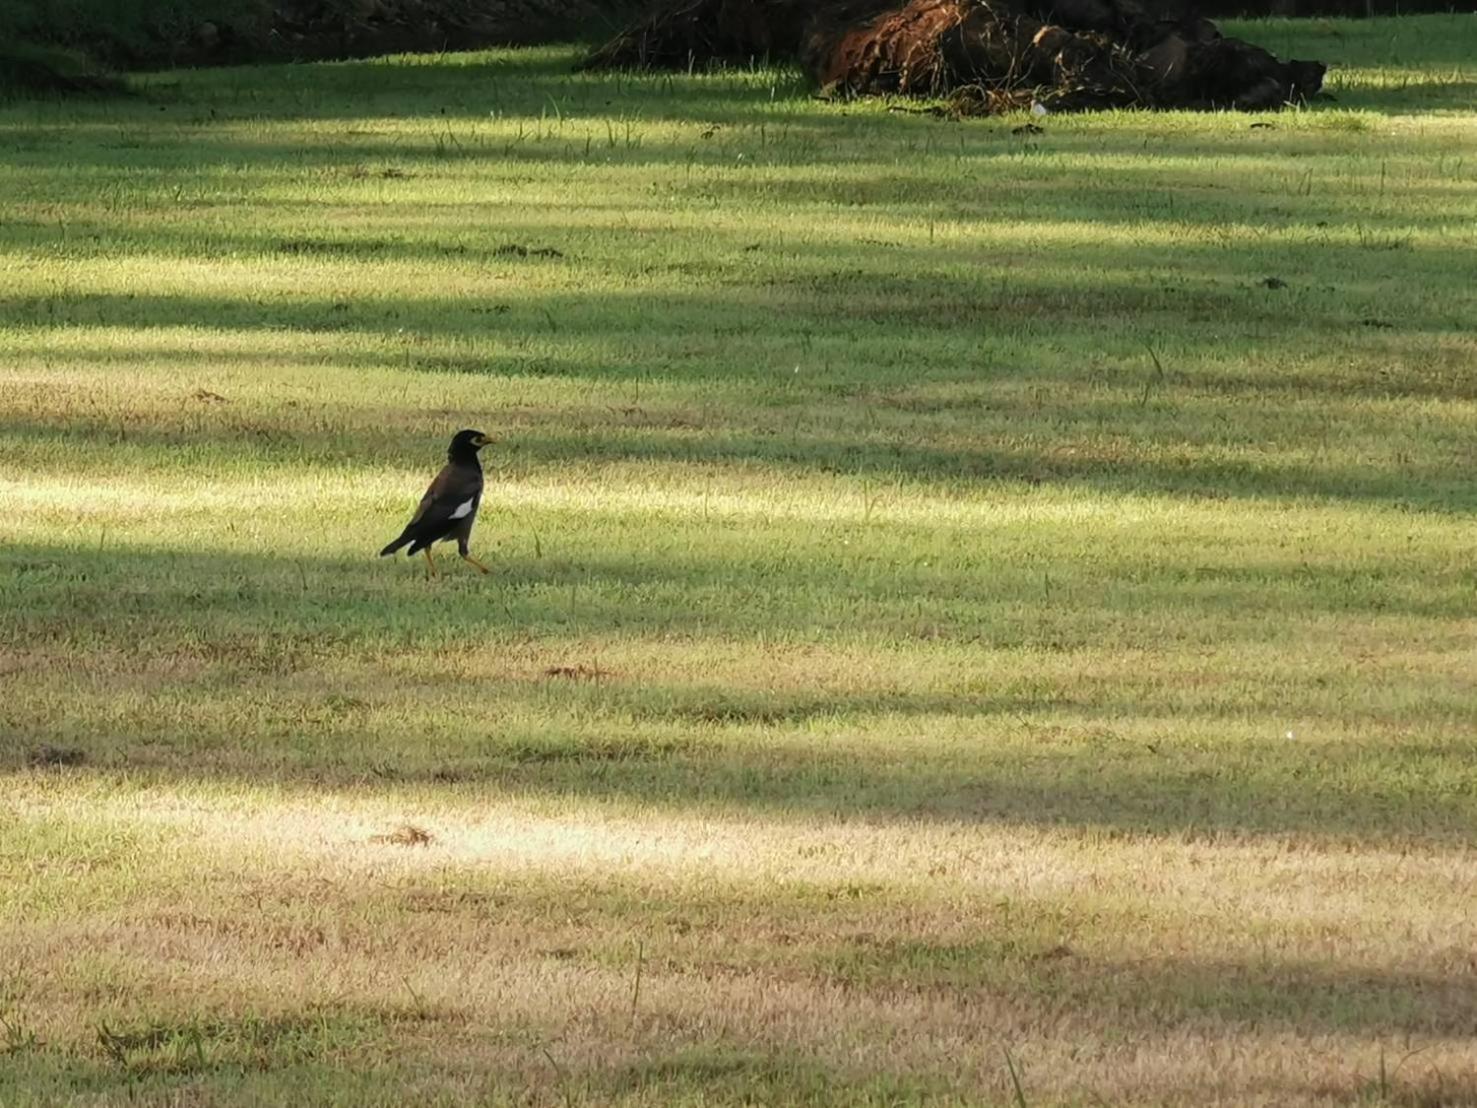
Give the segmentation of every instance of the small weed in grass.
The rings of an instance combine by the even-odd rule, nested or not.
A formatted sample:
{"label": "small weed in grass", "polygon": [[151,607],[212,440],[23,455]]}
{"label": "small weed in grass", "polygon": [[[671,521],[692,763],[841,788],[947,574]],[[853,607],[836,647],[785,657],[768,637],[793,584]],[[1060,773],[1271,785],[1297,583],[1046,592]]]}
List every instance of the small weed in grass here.
{"label": "small weed in grass", "polygon": [[83,765],[87,760],[86,752],[80,748],[56,746],[46,744],[33,749],[29,755],[29,763],[36,767],[74,767]]}
{"label": "small weed in grass", "polygon": [[16,1054],[39,1049],[43,1044],[35,1030],[29,1027],[17,1012],[0,1012],[0,1054]]}

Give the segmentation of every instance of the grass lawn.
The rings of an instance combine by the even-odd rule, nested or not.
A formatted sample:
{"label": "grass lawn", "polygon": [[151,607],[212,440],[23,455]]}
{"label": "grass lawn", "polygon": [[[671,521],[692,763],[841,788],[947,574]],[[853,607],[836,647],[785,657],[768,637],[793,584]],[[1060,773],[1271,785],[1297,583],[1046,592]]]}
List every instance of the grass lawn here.
{"label": "grass lawn", "polygon": [[[814,100],[796,74],[766,69],[706,76],[571,75],[572,48],[143,76],[134,100],[0,105],[0,1106],[48,1105],[1477,1104],[1477,18],[1245,23],[1232,29],[1280,52],[1330,61],[1333,100],[1271,116],[1119,113],[1045,119],[1045,134]],[[499,435],[473,549],[495,572],[379,558],[461,426]]]}

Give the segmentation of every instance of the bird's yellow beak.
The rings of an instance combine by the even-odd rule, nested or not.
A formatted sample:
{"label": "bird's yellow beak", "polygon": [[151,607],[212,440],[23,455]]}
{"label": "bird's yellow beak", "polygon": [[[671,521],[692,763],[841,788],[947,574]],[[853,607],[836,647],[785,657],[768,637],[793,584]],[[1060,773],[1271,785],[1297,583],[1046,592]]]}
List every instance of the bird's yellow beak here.
{"label": "bird's yellow beak", "polygon": [[474,441],[474,445],[481,447],[491,444],[495,441],[492,437],[485,435],[479,435]]}

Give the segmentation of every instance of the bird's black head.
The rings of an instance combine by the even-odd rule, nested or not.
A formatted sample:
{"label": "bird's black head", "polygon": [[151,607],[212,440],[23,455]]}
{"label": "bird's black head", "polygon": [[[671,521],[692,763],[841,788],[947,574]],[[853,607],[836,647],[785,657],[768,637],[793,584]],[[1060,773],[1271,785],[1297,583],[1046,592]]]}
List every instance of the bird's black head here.
{"label": "bird's black head", "polygon": [[479,450],[493,441],[490,437],[479,431],[467,429],[457,432],[451,441],[448,451],[448,459],[453,462],[475,462]]}

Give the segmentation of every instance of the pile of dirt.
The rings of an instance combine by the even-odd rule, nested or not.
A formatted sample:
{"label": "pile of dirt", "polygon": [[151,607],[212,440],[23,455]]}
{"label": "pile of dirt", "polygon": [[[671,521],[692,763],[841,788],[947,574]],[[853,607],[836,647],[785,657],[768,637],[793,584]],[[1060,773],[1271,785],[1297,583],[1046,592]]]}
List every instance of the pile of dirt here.
{"label": "pile of dirt", "polygon": [[829,0],[818,5],[790,0],[680,0],[625,30],[585,59],[585,68],[669,67],[690,68],[762,57],[798,60],[825,92],[847,96],[893,94],[947,99],[950,111],[965,114],[996,112],[1037,104],[1050,112],[1119,107],[1265,110],[1310,97],[1320,90],[1325,67],[1316,61],[1282,61],[1251,43],[1222,36],[1214,23],[1181,10],[1148,7],[1136,0]]}

